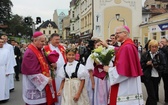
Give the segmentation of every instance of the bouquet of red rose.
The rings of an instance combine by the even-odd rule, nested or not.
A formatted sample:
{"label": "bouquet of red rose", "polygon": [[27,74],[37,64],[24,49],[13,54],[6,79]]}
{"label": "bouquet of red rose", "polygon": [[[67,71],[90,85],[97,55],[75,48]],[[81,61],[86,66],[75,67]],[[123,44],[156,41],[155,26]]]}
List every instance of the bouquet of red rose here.
{"label": "bouquet of red rose", "polygon": [[58,54],[55,50],[51,52],[50,52],[47,57],[47,58],[49,62],[49,63],[53,63],[57,62],[57,61],[59,57],[59,52]]}
{"label": "bouquet of red rose", "polygon": [[59,53],[54,50],[52,51],[45,51],[45,55],[50,67],[50,70],[51,76],[54,80],[55,76],[55,68],[51,66],[52,63],[56,63],[57,62],[59,57]]}

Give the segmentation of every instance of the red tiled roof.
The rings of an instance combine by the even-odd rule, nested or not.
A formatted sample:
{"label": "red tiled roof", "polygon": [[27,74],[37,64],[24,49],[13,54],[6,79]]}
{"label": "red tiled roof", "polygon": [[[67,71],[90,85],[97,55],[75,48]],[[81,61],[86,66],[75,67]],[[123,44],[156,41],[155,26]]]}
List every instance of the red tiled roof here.
{"label": "red tiled roof", "polygon": [[151,13],[153,13],[160,14],[168,12],[164,9],[162,8],[152,8],[150,9]]}

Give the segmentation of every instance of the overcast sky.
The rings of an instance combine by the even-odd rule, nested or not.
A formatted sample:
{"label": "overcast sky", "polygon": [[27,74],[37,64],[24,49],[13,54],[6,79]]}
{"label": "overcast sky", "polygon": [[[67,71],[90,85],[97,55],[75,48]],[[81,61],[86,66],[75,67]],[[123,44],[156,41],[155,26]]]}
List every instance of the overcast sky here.
{"label": "overcast sky", "polygon": [[[59,9],[68,9],[69,11],[69,5],[71,0],[11,0],[13,4],[12,10],[13,14],[18,14],[18,15],[26,17],[27,16],[31,16],[35,21],[36,17],[41,17],[42,21],[44,20],[45,21],[51,19],[53,20],[53,16],[54,10]],[[145,0],[141,0],[143,1],[142,3],[143,5]]]}
{"label": "overcast sky", "polygon": [[53,20],[53,16],[54,10],[59,9],[67,9],[69,10],[70,1],[72,0],[11,0],[13,4],[12,11],[13,14],[18,14],[18,15],[26,17],[27,16],[31,16],[35,21],[36,17],[41,17],[41,19],[45,21],[51,19]]}

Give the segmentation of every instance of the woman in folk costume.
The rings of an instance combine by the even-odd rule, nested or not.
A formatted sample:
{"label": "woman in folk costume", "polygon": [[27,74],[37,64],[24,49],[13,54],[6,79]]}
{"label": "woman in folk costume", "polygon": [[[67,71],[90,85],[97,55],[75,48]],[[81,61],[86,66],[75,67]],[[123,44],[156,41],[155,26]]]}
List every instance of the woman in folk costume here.
{"label": "woman in folk costume", "polygon": [[85,77],[86,79],[89,75],[88,72],[85,68],[84,65],[81,64],[75,60],[75,54],[76,50],[71,48],[70,48],[66,50],[67,62],[59,71],[58,76],[59,76],[64,79],[62,80],[60,88],[57,95],[62,95],[61,104],[62,105],[90,105],[87,93],[85,86]]}
{"label": "woman in folk costume", "polygon": [[[92,57],[92,55],[91,53],[86,62],[86,65],[85,65],[88,71],[89,71],[90,77],[87,82],[88,82],[87,87],[88,92],[89,96],[89,100],[91,104],[92,105],[106,105],[108,104],[109,88],[109,86],[110,88],[109,83],[107,78],[101,79],[95,76],[94,77],[94,73],[95,69],[98,69],[100,65],[101,66],[103,67],[102,65],[96,64],[96,63]],[[94,40],[94,48],[98,48],[101,44],[102,46],[102,41],[98,39]]]}

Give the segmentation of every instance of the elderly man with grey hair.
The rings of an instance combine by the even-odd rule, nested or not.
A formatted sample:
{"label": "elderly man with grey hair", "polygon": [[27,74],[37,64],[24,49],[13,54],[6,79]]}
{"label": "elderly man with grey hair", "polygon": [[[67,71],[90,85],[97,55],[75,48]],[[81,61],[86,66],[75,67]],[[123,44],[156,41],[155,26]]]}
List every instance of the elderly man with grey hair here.
{"label": "elderly man with grey hair", "polygon": [[45,36],[40,32],[35,32],[33,35],[32,42],[28,47],[26,51],[25,52],[22,63],[22,68],[21,68],[23,76],[23,98],[26,105],[54,105],[54,104],[57,100],[56,94],[56,90],[54,85],[55,81],[53,83],[53,80],[50,75],[49,70],[48,64],[45,59],[43,55],[42,49],[45,44]]}
{"label": "elderly man with grey hair", "polygon": [[129,38],[130,30],[128,26],[120,26],[116,28],[116,30],[115,34],[118,42],[121,42],[121,46],[117,50],[116,56],[113,67],[105,66],[104,65],[104,70],[109,73],[109,78],[111,87],[110,100],[110,105],[143,105],[143,101],[141,85],[140,77],[142,74],[142,72],[138,55],[137,49],[132,40]]}

